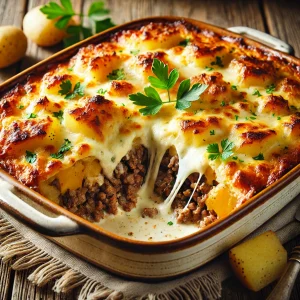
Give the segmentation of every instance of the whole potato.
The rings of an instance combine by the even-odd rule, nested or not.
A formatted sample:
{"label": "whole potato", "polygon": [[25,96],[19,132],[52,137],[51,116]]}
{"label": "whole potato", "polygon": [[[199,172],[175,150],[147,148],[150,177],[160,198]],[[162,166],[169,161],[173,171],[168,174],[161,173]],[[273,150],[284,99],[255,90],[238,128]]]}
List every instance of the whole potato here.
{"label": "whole potato", "polygon": [[24,32],[27,37],[38,45],[46,47],[48,46],[52,46],[60,42],[64,38],[66,37],[66,32],[55,27],[56,19],[53,20],[47,19],[46,15],[41,12],[40,9],[43,6],[39,6],[30,10],[25,16],[23,20],[23,28]]}
{"label": "whole potato", "polygon": [[0,68],[4,68],[18,61],[25,55],[27,47],[27,39],[22,30],[14,26],[0,26]]}

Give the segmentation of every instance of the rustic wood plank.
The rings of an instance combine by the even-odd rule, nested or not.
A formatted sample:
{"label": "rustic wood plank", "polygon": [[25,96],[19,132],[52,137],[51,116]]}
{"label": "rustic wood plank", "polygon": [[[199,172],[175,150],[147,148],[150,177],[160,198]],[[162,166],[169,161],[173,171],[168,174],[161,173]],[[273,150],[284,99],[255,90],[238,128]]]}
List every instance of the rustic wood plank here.
{"label": "rustic wood plank", "polygon": [[[115,23],[121,24],[131,20],[150,16],[165,15],[173,15],[192,18],[224,27],[242,25],[252,27],[260,30],[264,30],[264,24],[258,1],[253,0],[223,1],[214,0],[198,1],[187,0],[189,1],[167,0],[162,1],[158,0],[125,0],[121,1],[115,0],[106,1],[108,7],[110,8],[112,17]],[[92,1],[84,1],[85,10]]]}
{"label": "rustic wood plank", "polygon": [[9,265],[9,263],[5,263],[1,261],[0,262],[0,299],[7,300],[5,299],[9,299],[9,294],[12,282],[13,282],[14,271],[12,271]]}
{"label": "rustic wood plank", "polygon": [[300,57],[300,40],[299,35],[300,13],[300,4],[299,0],[293,0],[289,1],[281,0],[276,0],[272,1],[264,0],[264,7],[266,16],[266,20],[269,30],[272,35],[276,36],[292,45],[295,50],[295,56]]}
{"label": "rustic wood plank", "polygon": [[[22,26],[22,22],[26,7],[26,0],[1,0],[0,3],[0,25],[13,25],[21,28]],[[19,65],[19,63],[14,64],[14,65],[7,68],[3,69],[0,70],[0,83],[6,80],[12,76],[17,72]]]}

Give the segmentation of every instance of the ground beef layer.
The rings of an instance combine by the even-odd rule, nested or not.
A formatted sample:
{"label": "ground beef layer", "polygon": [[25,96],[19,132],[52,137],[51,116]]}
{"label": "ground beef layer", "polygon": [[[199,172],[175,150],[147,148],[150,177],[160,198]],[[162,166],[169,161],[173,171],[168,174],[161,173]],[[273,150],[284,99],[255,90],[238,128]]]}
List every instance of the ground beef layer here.
{"label": "ground beef layer", "polygon": [[98,221],[103,218],[105,213],[116,214],[118,209],[118,203],[125,211],[129,211],[136,206],[137,198],[137,193],[143,183],[146,174],[148,162],[148,151],[144,146],[138,145],[131,150],[120,162],[115,169],[113,178],[108,179],[108,178],[104,176],[104,182],[101,186],[96,182],[92,183],[84,179],[81,187],[75,190],[69,190],[60,196],[60,205],[61,205],[68,210],[92,222]]}
{"label": "ground beef layer", "polygon": [[[213,181],[210,185],[207,181],[206,177],[203,175],[199,183],[187,208],[185,208],[196,185],[199,174],[197,173],[193,173],[185,180],[174,200],[171,207],[173,208],[177,218],[177,222],[182,223],[197,223],[200,227],[204,227],[216,220],[217,217],[214,211],[207,210],[206,204],[205,203],[208,193],[217,182]],[[171,155],[169,151],[167,151],[164,156],[161,163],[158,175],[156,180],[154,189],[155,193],[165,199],[167,198],[171,191],[175,182],[177,176],[179,165],[179,160],[177,155]]]}

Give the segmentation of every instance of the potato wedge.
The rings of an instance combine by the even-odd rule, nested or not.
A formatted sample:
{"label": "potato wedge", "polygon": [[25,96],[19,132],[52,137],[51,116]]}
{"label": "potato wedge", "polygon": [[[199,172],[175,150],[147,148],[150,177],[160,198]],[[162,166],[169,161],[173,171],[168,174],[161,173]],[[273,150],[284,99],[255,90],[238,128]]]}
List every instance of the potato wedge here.
{"label": "potato wedge", "polygon": [[240,281],[248,288],[254,291],[258,291],[280,277],[287,263],[287,251],[284,249],[275,233],[271,231],[268,231],[235,247],[229,251],[229,258],[232,269]]}

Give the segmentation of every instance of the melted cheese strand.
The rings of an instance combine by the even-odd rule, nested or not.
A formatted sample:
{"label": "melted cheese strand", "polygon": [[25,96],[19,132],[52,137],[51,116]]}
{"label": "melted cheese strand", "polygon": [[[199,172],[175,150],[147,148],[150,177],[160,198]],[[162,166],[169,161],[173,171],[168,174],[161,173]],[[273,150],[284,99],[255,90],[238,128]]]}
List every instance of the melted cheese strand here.
{"label": "melted cheese strand", "polygon": [[191,195],[187,203],[184,208],[185,209],[187,208],[190,203],[190,201],[191,201],[196,190],[199,184],[201,178],[203,174],[199,174],[199,176],[195,186]]}

